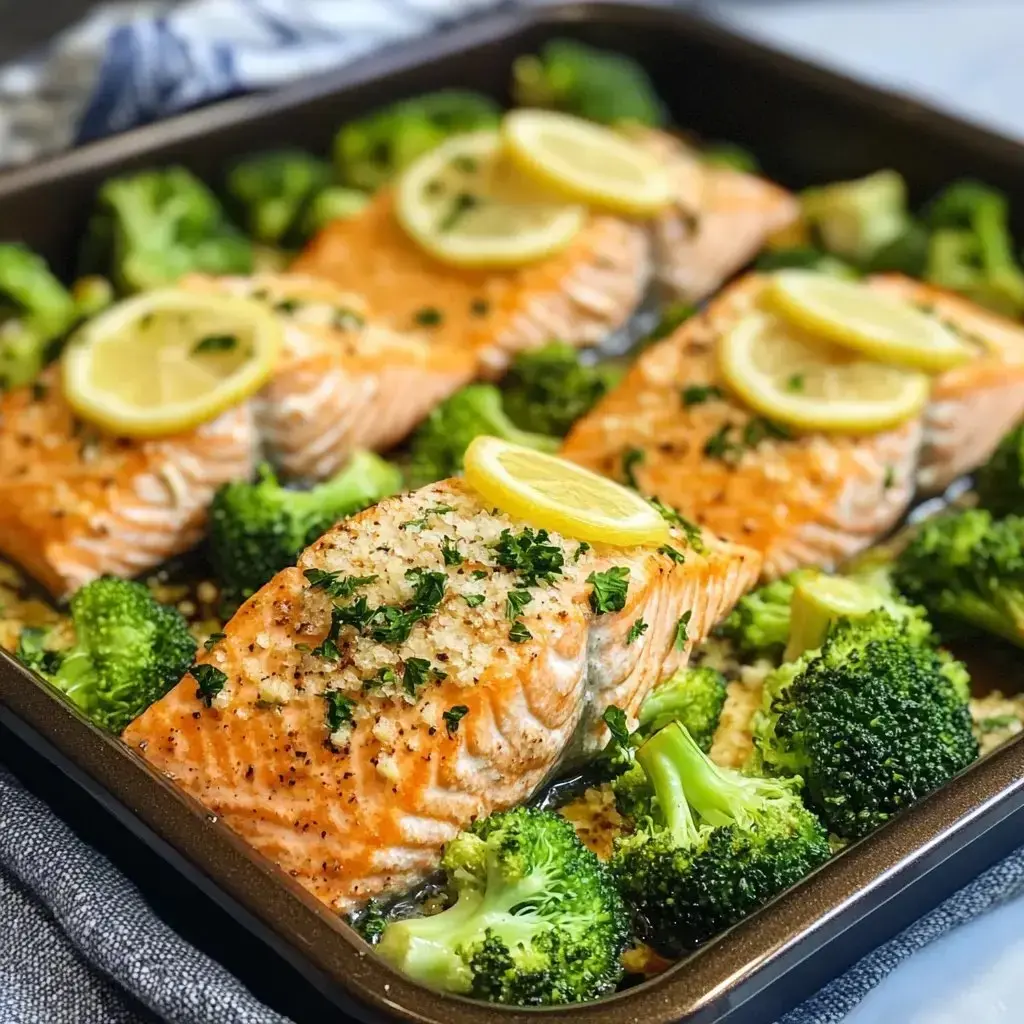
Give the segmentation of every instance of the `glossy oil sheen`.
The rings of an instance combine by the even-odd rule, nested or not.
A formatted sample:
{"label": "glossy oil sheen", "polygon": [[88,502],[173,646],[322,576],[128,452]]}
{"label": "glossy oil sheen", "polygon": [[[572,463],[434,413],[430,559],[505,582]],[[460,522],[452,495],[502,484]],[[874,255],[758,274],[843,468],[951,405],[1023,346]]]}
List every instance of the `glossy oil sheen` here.
{"label": "glossy oil sheen", "polygon": [[[424,991],[389,970],[348,927],[117,741],[99,732],[6,655],[0,661],[0,722],[57,766],[68,777],[68,788],[83,787],[167,861],[285,958],[345,1013],[361,1022],[418,1021],[427,1024],[516,1024],[543,1019],[593,1024],[666,1023],[767,1024],[1018,844],[1024,817],[1024,739],[995,752],[874,835],[852,847],[786,894],[660,978],[595,1004],[545,1011],[493,1008]],[[26,241],[69,274],[92,194],[102,179],[121,171],[178,161],[211,179],[235,156],[269,146],[298,145],[327,150],[332,127],[383,102],[455,84],[504,97],[511,61],[554,36],[569,35],[630,53],[648,66],[677,123],[712,140],[733,140],[756,151],[767,174],[790,188],[893,166],[905,175],[917,202],[958,176],[979,177],[1010,193],[1018,233],[1024,233],[1024,148],[925,108],[806,65],[666,7],[584,2],[494,16],[277,93],[231,101],[28,168],[0,175],[0,238]],[[993,669],[1003,689],[1016,688],[1006,670]]]}

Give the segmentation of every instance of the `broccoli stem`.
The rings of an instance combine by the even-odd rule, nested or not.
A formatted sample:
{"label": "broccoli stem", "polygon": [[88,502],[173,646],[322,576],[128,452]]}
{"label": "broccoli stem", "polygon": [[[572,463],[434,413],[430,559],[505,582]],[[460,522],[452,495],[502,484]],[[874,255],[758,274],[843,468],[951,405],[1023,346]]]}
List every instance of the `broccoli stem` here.
{"label": "broccoli stem", "polygon": [[1002,595],[999,604],[995,605],[977,595],[966,592],[962,592],[956,596],[955,607],[956,615],[985,632],[991,633],[1019,646],[1024,646],[1024,596],[1019,595],[1012,598]]}
{"label": "broccoli stem", "polygon": [[325,508],[356,508],[374,503],[383,494],[390,494],[400,489],[402,481],[400,471],[394,465],[367,451],[357,451],[339,474],[308,491],[300,492],[289,492],[289,498],[299,516],[320,520]]}
{"label": "broccoli stem", "polygon": [[704,757],[681,725],[674,723],[661,730],[648,740],[637,750],[636,757],[654,790],[656,800],[662,816],[675,844],[681,847],[687,847],[696,841],[699,834],[683,787],[683,778],[688,752],[683,743],[688,740],[699,756]]}
{"label": "broccoli stem", "polygon": [[860,618],[879,608],[883,602],[882,595],[859,582],[841,577],[821,575],[813,575],[798,582],[794,590],[791,606],[790,635],[783,661],[794,661],[807,651],[819,649],[833,625],[841,618]]}

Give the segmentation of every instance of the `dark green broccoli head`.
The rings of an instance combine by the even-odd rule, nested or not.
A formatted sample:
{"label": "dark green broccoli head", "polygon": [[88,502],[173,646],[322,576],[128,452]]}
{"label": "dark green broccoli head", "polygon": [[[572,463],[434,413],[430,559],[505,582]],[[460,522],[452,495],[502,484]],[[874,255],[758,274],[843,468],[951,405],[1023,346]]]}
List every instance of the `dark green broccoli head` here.
{"label": "dark green broccoli head", "polygon": [[98,725],[117,734],[183,677],[195,657],[196,643],[183,616],[175,609],[160,604],[143,584],[113,578],[102,578],[86,585],[72,597],[70,608],[76,641],[71,646],[49,650],[39,630],[24,630],[18,649],[18,658],[45,678]]}
{"label": "dark green broccoli head", "polygon": [[516,358],[504,383],[504,407],[509,417],[518,427],[553,436],[564,436],[576,420],[585,415],[618,381],[622,372],[610,368],[583,364],[576,349],[567,344],[555,342],[541,348],[522,353]]}
{"label": "dark green broccoli head", "polygon": [[975,487],[981,506],[997,517],[1013,514],[1024,514],[1024,424],[1020,424],[1005,436],[987,463],[975,472]]}
{"label": "dark green broccoli head", "polygon": [[947,637],[962,633],[989,632],[1024,647],[1024,516],[1011,515],[997,521],[987,510],[971,509],[925,521],[897,558],[894,570],[894,583],[912,600],[920,601],[933,615],[938,626]]}
{"label": "dark green broccoli head", "polygon": [[644,740],[673,721],[683,725],[703,752],[710,750],[726,698],[726,680],[720,672],[708,667],[685,667],[660,684],[646,699],[639,710],[637,736],[638,740]]}
{"label": "dark green broccoli head", "polygon": [[557,438],[521,430],[512,421],[504,410],[501,392],[493,385],[480,383],[466,386],[435,408],[413,435],[410,444],[410,479],[415,487],[456,475],[462,471],[465,451],[474,438],[481,435],[489,435],[542,451],[555,452],[559,443]]}
{"label": "dark green broccoli head", "polygon": [[334,139],[334,161],[342,183],[356,189],[374,191],[418,157],[435,148],[450,136],[480,130],[497,128],[500,118],[500,107],[488,97],[471,91],[453,89],[439,91],[396,103],[342,127]]}
{"label": "dark green broccoli head", "polygon": [[431,987],[499,1003],[528,1006],[561,1005],[595,999],[613,990],[622,975],[621,955],[629,937],[628,913],[604,865],[580,842],[571,824],[556,813],[521,807],[480,819],[447,846],[442,863],[456,903],[437,915],[388,923],[378,948],[382,956],[416,980]]}
{"label": "dark green broccoli head", "polygon": [[357,452],[340,474],[308,491],[292,490],[281,485],[268,465],[261,467],[256,482],[236,481],[223,486],[215,496],[210,511],[210,558],[228,603],[244,600],[282,569],[293,564],[301,551],[339,521],[401,488],[401,475],[396,467],[370,452]]}
{"label": "dark green broccoli head", "polygon": [[312,198],[332,183],[334,172],[330,163],[300,150],[278,150],[250,156],[236,164],[227,175],[226,190],[241,212],[249,234],[258,241],[272,246],[289,240],[303,212]]}
{"label": "dark green broccoli head", "polygon": [[249,273],[253,266],[252,243],[228,220],[218,200],[204,184],[182,167],[145,171],[108,180],[100,190],[81,253],[81,272],[105,274],[124,292],[140,291],[172,284],[190,271],[214,274]]}
{"label": "dark green broccoli head", "polygon": [[974,760],[978,753],[967,704],[968,676],[963,665],[914,635],[908,625],[879,610],[860,620],[838,623],[820,651],[809,652],[799,661],[783,666],[766,679],[763,711],[755,718],[755,740],[763,765],[783,774],[801,774],[806,784],[806,798],[832,832],[845,839],[859,839],[937,787]]}
{"label": "dark green broccoli head", "polygon": [[[654,735],[637,752],[638,765],[625,777],[636,826],[635,831],[617,841],[611,868],[624,898],[645,925],[645,939],[664,955],[678,956],[721,932],[799,880],[830,856],[828,836],[817,818],[803,806],[793,781],[755,778],[714,765],[680,724],[674,723]],[[645,776],[647,797],[645,802],[637,770]]]}
{"label": "dark green broccoli head", "polygon": [[42,258],[21,245],[0,245],[0,389],[19,387],[29,383],[38,375],[49,357],[52,344],[71,327],[76,318],[76,306],[69,293],[51,272]]}
{"label": "dark green broccoli head", "polygon": [[652,126],[661,125],[665,119],[664,108],[649,77],[639,63],[621,54],[594,48],[573,40],[556,39],[545,45],[540,56],[525,56],[516,60],[513,67],[513,98],[517,106],[552,108],[604,124],[631,122]]}
{"label": "dark green broccoli head", "polygon": [[720,627],[720,633],[732,641],[743,656],[780,658],[789,639],[791,602],[796,583],[807,574],[810,570],[798,570],[753,591],[741,598],[733,610]]}

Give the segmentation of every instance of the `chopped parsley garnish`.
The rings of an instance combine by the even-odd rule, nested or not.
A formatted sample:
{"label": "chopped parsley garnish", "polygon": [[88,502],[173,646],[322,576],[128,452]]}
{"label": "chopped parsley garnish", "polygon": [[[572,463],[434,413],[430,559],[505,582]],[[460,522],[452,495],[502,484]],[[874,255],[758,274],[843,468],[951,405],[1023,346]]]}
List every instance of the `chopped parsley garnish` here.
{"label": "chopped parsley garnish", "polygon": [[46,398],[49,392],[49,387],[45,382],[39,381],[34,381],[31,387],[32,400],[35,402],[41,402]]}
{"label": "chopped parsley garnish", "polygon": [[467,605],[472,608],[480,606],[485,600],[485,596],[481,594],[464,594],[463,597]]}
{"label": "chopped parsley garnish", "polygon": [[610,732],[613,744],[625,749],[629,744],[629,733],[625,711],[614,705],[609,705],[602,714],[602,719]]}
{"label": "chopped parsley garnish", "polygon": [[472,578],[477,580],[484,579],[488,577],[488,573],[486,570],[482,570],[478,569],[473,571],[471,575]]}
{"label": "chopped parsley garnish", "polygon": [[622,459],[622,471],[625,482],[635,490],[640,490],[635,474],[636,467],[644,462],[646,457],[646,452],[642,449],[634,447],[630,447],[623,452]]}
{"label": "chopped parsley garnish", "polygon": [[525,586],[535,586],[542,582],[551,582],[563,572],[564,556],[561,547],[550,543],[548,531],[526,527],[520,534],[512,534],[509,529],[504,529],[494,547],[499,565],[517,573]]}
{"label": "chopped parsley garnish", "polygon": [[318,657],[328,661],[337,661],[340,657],[340,652],[337,646],[335,637],[328,636],[316,647],[311,652],[312,656]]}
{"label": "chopped parsley garnish", "polygon": [[765,439],[788,439],[792,438],[792,432],[787,426],[775,422],[764,417],[755,417],[748,421],[744,427],[742,437],[743,443],[746,447],[755,448]]}
{"label": "chopped parsley garnish", "polygon": [[437,230],[442,233],[450,230],[456,226],[466,213],[480,205],[481,200],[477,195],[467,192],[459,192],[454,196],[448,210],[437,225]]}
{"label": "chopped parsley garnish", "polygon": [[375,675],[363,680],[362,685],[363,690],[367,692],[374,692],[382,689],[385,685],[394,684],[397,680],[397,676],[394,669],[389,666],[384,666]]}
{"label": "chopped parsley garnish", "polygon": [[525,624],[520,621],[514,622],[509,631],[509,639],[515,643],[522,643],[532,638],[532,634]]}
{"label": "chopped parsley garnish", "polygon": [[657,497],[649,497],[648,501],[659,513],[664,520],[682,530],[691,548],[698,553],[703,553],[705,549],[702,533],[699,527],[676,510],[660,501]]}
{"label": "chopped parsley garnish", "polygon": [[621,566],[614,566],[604,572],[593,572],[586,578],[593,588],[589,597],[591,608],[597,614],[619,611],[624,608],[629,584],[629,569]]}
{"label": "chopped parsley garnish", "polygon": [[769,439],[789,439],[793,436],[790,428],[763,417],[754,417],[745,424],[737,437],[734,432],[739,428],[733,424],[724,424],[706,440],[703,450],[706,456],[725,460],[736,458],[746,449],[752,449]]}
{"label": "chopped parsley garnish", "polygon": [[274,306],[275,311],[286,314],[291,314],[300,308],[301,304],[298,300],[291,298],[277,301]]}
{"label": "chopped parsley garnish", "polygon": [[427,508],[426,514],[431,515],[438,514],[442,514],[455,511],[455,507],[447,504],[438,504]]}
{"label": "chopped parsley garnish", "polygon": [[689,407],[722,398],[724,393],[718,386],[709,384],[694,384],[681,389],[681,399],[684,406]]}
{"label": "chopped parsley garnish", "polygon": [[790,392],[803,392],[806,382],[805,375],[797,373],[792,375],[787,379],[786,390]]}
{"label": "chopped parsley garnish", "polygon": [[214,334],[203,337],[192,349],[192,354],[206,354],[233,351],[238,343],[238,338],[232,334]]}
{"label": "chopped parsley garnish", "polygon": [[983,734],[987,734],[1012,727],[1021,720],[1015,715],[1011,714],[1003,714],[1005,715],[992,716],[981,720],[976,723],[977,729]]}
{"label": "chopped parsley garnish", "polygon": [[580,559],[585,553],[591,549],[591,545],[587,542],[580,542],[573,556],[573,562],[578,563]]}
{"label": "chopped parsley garnish", "polygon": [[470,305],[470,311],[472,316],[477,317],[482,317],[487,315],[490,310],[490,303],[484,299],[474,299]]}
{"label": "chopped parsley garnish", "polygon": [[649,342],[659,341],[669,336],[684,322],[697,312],[696,307],[689,303],[683,302],[670,304],[662,313],[661,318],[647,340]]}
{"label": "chopped parsley garnish", "polygon": [[343,307],[335,310],[332,320],[334,327],[340,330],[350,330],[361,327],[365,325],[365,318],[360,314],[355,311],[348,308]]}
{"label": "chopped parsley garnish", "polygon": [[335,639],[337,635],[337,629],[342,625],[348,625],[360,630],[366,626],[374,614],[374,610],[369,605],[365,596],[360,596],[351,604],[334,608],[332,612],[332,632]]}
{"label": "chopped parsley garnish", "polygon": [[408,531],[419,532],[427,526],[427,520],[424,516],[423,518],[408,520],[399,524],[399,529],[403,531]]}
{"label": "chopped parsley garnish", "polygon": [[443,712],[442,717],[445,722],[447,731],[449,737],[453,737],[458,731],[460,722],[469,713],[469,708],[464,705],[456,705]]}
{"label": "chopped parsley garnish", "polygon": [[353,723],[353,710],[357,702],[336,689],[327,689],[322,693],[327,705],[325,720],[328,731],[332,733],[344,725],[349,725]]}
{"label": "chopped parsley garnish", "polygon": [[679,650],[682,650],[688,640],[688,627],[692,614],[692,610],[687,610],[681,617],[676,626],[674,647]]}
{"label": "chopped parsley garnish", "polygon": [[304,575],[310,585],[310,589],[323,589],[329,597],[337,599],[350,597],[360,587],[371,583],[379,579],[376,574],[364,576],[347,576],[337,572],[330,572],[315,568],[305,570]]}
{"label": "chopped parsley garnish", "polygon": [[649,627],[647,623],[642,618],[638,618],[632,625],[627,635],[626,646],[632,645],[638,639],[645,634]]}
{"label": "chopped parsley garnish", "polygon": [[477,158],[463,154],[452,159],[451,166],[455,169],[463,173],[473,173],[478,169],[479,165]]}
{"label": "chopped parsley garnish", "polygon": [[431,682],[437,682],[446,678],[446,673],[431,666],[430,662],[425,659],[412,657],[406,660],[403,672],[403,688],[406,694],[412,697],[418,697],[424,686]]}
{"label": "chopped parsley garnish", "polygon": [[526,605],[532,600],[532,596],[528,590],[511,590],[507,595],[505,608],[506,616],[509,620],[514,620],[519,617]]}
{"label": "chopped parsley garnish", "polygon": [[423,516],[419,518],[405,521],[399,525],[399,530],[418,532],[426,528],[428,524],[428,517],[432,515],[438,515],[450,512],[455,511],[453,506],[443,504],[439,504],[426,509]]}
{"label": "chopped parsley garnish", "polygon": [[675,563],[680,564],[685,563],[685,555],[677,549],[669,545],[663,545],[658,548],[658,552],[667,556]]}
{"label": "chopped parsley garnish", "polygon": [[418,325],[427,327],[440,325],[443,320],[443,314],[437,307],[423,307],[414,314],[414,322]]}
{"label": "chopped parsley garnish", "polygon": [[887,491],[895,484],[895,468],[891,465],[887,465],[883,481],[883,490]]}
{"label": "chopped parsley garnish", "polygon": [[441,550],[445,566],[458,566],[465,560],[459,551],[456,540],[446,537],[442,539]]}
{"label": "chopped parsley garnish", "polygon": [[710,458],[716,458],[723,459],[733,451],[736,447],[729,437],[732,426],[728,424],[724,424],[706,440],[703,449],[703,453]]}
{"label": "chopped parsley garnish", "polygon": [[227,682],[228,678],[224,672],[212,665],[206,664],[196,664],[191,667],[189,672],[198,684],[197,697],[203,700],[207,707],[211,706],[213,700],[223,689]]}
{"label": "chopped parsley garnish", "polygon": [[222,632],[213,632],[204,642],[204,649],[208,652],[212,650],[214,646],[226,638],[226,633]]}

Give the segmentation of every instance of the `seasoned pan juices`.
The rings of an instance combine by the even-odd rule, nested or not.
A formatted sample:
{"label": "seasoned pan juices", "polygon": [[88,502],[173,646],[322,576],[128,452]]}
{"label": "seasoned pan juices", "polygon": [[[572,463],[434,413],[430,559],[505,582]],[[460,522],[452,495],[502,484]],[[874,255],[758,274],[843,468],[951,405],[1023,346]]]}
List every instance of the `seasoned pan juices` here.
{"label": "seasoned pan juices", "polygon": [[[205,183],[184,167],[154,167],[103,182],[81,248],[81,277],[67,288],[15,238],[0,248],[0,472],[5,646],[94,723],[111,733],[364,936],[389,963],[430,988],[518,1007],[596,1000],[704,944],[938,787],[1022,724],[1020,700],[994,693],[973,698],[968,670],[946,646],[966,638],[1023,646],[1024,274],[1013,259],[1004,197],[977,182],[956,183],[915,213],[894,170],[794,193],[760,175],[753,157],[734,146],[708,145],[670,124],[643,68],[621,56],[558,40],[511,68],[513,110],[461,89],[410,98],[341,127],[330,160],[297,149],[257,152]],[[942,491],[970,473],[978,488],[892,538],[918,500]]]}

